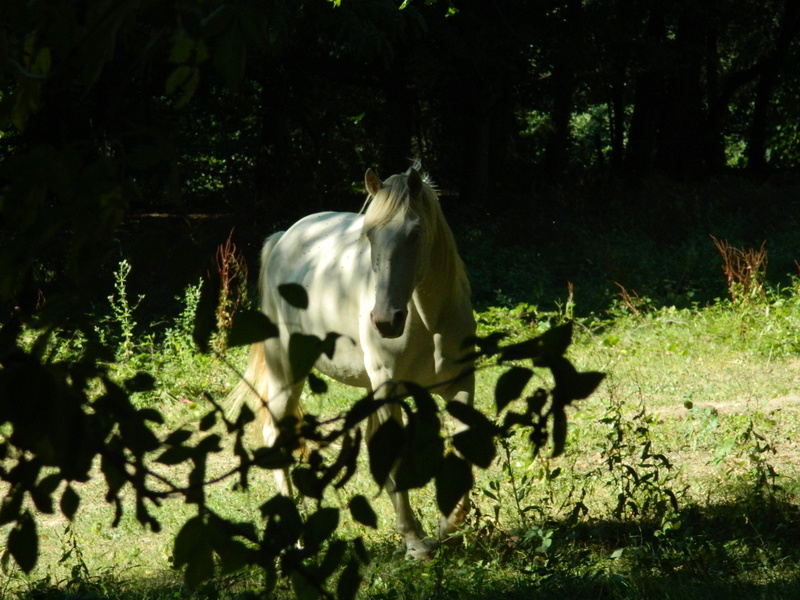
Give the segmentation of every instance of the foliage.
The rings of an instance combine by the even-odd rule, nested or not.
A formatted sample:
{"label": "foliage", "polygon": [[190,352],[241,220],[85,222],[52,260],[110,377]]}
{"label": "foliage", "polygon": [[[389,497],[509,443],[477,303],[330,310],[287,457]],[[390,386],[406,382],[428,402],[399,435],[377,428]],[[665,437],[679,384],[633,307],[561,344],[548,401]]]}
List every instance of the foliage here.
{"label": "foliage", "polygon": [[[244,426],[253,416],[245,409],[235,422],[229,421],[210,395],[206,398],[213,408],[200,419],[197,433],[182,426],[159,440],[148,423],[164,423],[158,410],[135,408],[128,393],[153,390],[154,378],[140,371],[118,386],[107,369],[92,360],[93,371],[84,375],[78,388],[73,387],[76,367],[57,378],[61,365],[45,362],[40,368],[25,360],[18,364],[6,364],[1,372],[7,399],[23,393],[25,369],[38,368],[47,385],[26,392],[36,409],[23,420],[6,404],[12,431],[2,447],[8,464],[17,464],[1,473],[11,487],[3,502],[3,523],[15,523],[8,536],[7,552],[25,572],[36,565],[39,539],[34,514],[23,505],[29,497],[41,513],[53,514],[56,490],[61,514],[72,520],[81,501],[71,482],[87,480],[94,457],[98,456],[108,489],[106,500],[115,506],[115,525],[123,517],[122,491],[127,485],[134,489],[137,521],[157,532],[162,527],[152,509],[169,496],[180,495],[198,511],[183,525],[175,540],[174,566],[185,569],[186,584],[193,589],[215,573],[215,563],[224,575],[250,565],[264,569],[267,593],[275,586],[279,574],[291,580],[297,597],[354,597],[361,579],[360,568],[370,561],[360,537],[349,541],[335,538],[340,518],[339,509],[323,504],[330,487],[344,493],[362,446],[359,425],[382,404],[368,396],[337,418],[324,422],[306,414],[298,434],[289,422],[277,445],[248,452],[243,441]],[[566,406],[591,394],[603,376],[597,373],[578,373],[564,355],[573,335],[570,324],[518,343],[500,347],[499,336],[478,340],[481,355],[494,356],[501,362],[527,360],[551,370],[556,385],[550,393],[541,387],[524,400],[524,412],[506,410],[524,391],[532,371],[515,365],[497,382],[496,411],[505,418],[498,426],[475,409],[453,402],[445,410],[469,427],[449,440],[456,451],[447,450],[440,436],[440,411],[427,390],[410,385],[414,404],[398,397],[383,401],[400,403],[407,418],[406,426],[381,427],[370,442],[370,471],[376,482],[383,482],[396,460],[401,459],[397,480],[403,488],[419,488],[435,478],[439,510],[447,515],[472,485],[471,463],[486,469],[495,457],[494,439],[520,427],[528,430],[534,451],[545,445],[552,431],[553,455],[562,453],[566,437]],[[293,482],[302,495],[314,501],[315,507],[302,514],[291,499],[277,495],[260,507],[267,526],[261,533],[253,523],[225,519],[206,504],[207,486],[234,478],[246,490],[253,469],[272,469],[296,464],[290,451],[298,445],[299,436],[322,445],[341,444],[338,454],[330,460],[317,451],[291,471]],[[132,350],[132,310],[126,300],[125,280],[130,268],[123,262],[117,280],[118,297],[111,306],[122,326],[123,349]],[[211,432],[219,422],[234,439],[233,454],[239,465],[216,477],[207,476],[208,456],[222,451],[220,434]],[[276,334],[274,326],[262,317],[260,324],[247,311],[238,313],[250,326],[232,324],[228,340],[233,346]],[[305,336],[302,344],[291,344],[293,364],[307,372],[321,353],[332,351],[324,339],[313,343]],[[349,503],[352,518],[366,525],[376,527],[375,513],[364,495],[354,495]],[[185,484],[176,483],[157,471],[156,465],[190,467]],[[300,287],[288,285],[280,288],[286,299],[301,307],[308,303]],[[43,334],[32,344],[35,352],[45,352],[48,337]],[[63,439],[81,431],[79,446],[64,444]],[[85,390],[97,384],[103,388],[96,397],[88,397]],[[335,588],[329,580],[341,569]]]}

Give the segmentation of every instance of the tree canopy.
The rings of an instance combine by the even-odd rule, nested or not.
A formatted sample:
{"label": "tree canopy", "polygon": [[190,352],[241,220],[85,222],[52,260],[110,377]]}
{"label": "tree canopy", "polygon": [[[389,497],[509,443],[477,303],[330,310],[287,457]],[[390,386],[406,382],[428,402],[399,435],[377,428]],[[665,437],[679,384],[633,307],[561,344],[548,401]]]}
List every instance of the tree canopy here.
{"label": "tree canopy", "polygon": [[[34,517],[22,504],[27,493],[40,511],[53,511],[52,494],[61,483],[60,510],[70,518],[79,504],[72,484],[86,478],[93,459],[100,454],[112,504],[125,482],[137,489],[137,516],[155,529],[145,501],[155,501],[140,457],[161,447],[147,425],[160,419],[157,413],[134,409],[127,395],[154,384],[145,373],[118,383],[103,368],[109,353],[91,326],[86,308],[98,294],[98,275],[126,214],[166,210],[238,212],[274,224],[320,208],[340,208],[350,201],[352,182],[371,164],[392,172],[403,169],[411,156],[421,158],[445,192],[482,211],[516,210],[529,204],[534,186],[557,185],[578,174],[601,178],[636,179],[655,172],[677,179],[704,179],[732,169],[758,173],[799,167],[800,5],[796,0],[680,0],[668,3],[643,0],[512,0],[505,2],[399,2],[388,0],[185,0],[5,0],[0,6],[0,310],[0,426],[13,429],[0,443],[2,479],[12,486],[0,509],[0,524],[16,522],[9,544],[19,565],[29,569],[36,558]],[[179,539],[180,559],[201,570],[211,553],[209,531],[226,525],[201,513]],[[64,364],[48,353],[48,338],[59,327],[81,331],[88,341],[82,359]],[[188,449],[179,433],[170,442],[203,478],[202,450],[215,449],[216,439]],[[563,410],[545,413],[539,396],[524,415],[528,426],[544,415],[556,416],[557,445],[566,434]],[[553,364],[568,383],[576,372],[563,358],[562,342]],[[563,401],[584,397],[600,380],[593,374]],[[264,511],[269,520],[295,514],[278,500]],[[235,566],[243,561],[240,544],[221,549]],[[103,391],[88,410],[88,382],[100,382]],[[40,334],[32,343],[21,340],[22,327],[34,323]],[[205,544],[200,564],[188,556],[197,538]],[[331,525],[327,512],[316,520],[322,531]],[[531,358],[539,348],[533,343],[518,358]],[[81,442],[64,453],[67,438]]]}

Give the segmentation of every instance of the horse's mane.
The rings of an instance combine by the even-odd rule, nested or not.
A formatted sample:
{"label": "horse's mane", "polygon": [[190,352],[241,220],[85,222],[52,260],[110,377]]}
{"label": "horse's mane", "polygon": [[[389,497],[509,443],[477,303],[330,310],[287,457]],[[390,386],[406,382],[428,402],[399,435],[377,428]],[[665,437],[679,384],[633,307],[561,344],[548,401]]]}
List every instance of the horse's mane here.
{"label": "horse's mane", "polygon": [[[366,232],[390,221],[397,217],[403,218],[410,213],[419,219],[423,236],[421,241],[422,279],[431,270],[436,278],[451,275],[450,290],[453,294],[471,294],[465,267],[458,253],[453,234],[444,217],[435,187],[427,173],[420,171],[420,164],[416,161],[405,173],[393,175],[386,179],[380,190],[374,195],[369,195],[361,211],[364,215],[363,231]],[[422,180],[422,189],[416,197],[410,193],[408,182],[412,169],[419,170]]]}

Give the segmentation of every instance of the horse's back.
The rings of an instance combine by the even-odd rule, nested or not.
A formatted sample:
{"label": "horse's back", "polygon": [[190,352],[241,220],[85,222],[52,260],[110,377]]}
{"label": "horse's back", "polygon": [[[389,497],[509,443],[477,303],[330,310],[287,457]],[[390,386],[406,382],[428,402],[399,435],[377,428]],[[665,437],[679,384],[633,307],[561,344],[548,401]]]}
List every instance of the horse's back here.
{"label": "horse's back", "polygon": [[[362,300],[368,298],[372,275],[368,249],[361,242],[361,215],[343,212],[323,212],[304,217],[276,239],[268,238],[262,257],[262,280],[260,286],[262,297],[262,310],[281,330],[281,348],[288,353],[288,339],[294,333],[311,334],[323,339],[330,333],[339,334],[332,361],[323,357],[317,367],[323,372],[349,385],[369,387],[360,340],[360,321],[363,315]],[[297,284],[304,288],[308,297],[308,306],[302,309],[291,305],[279,293],[278,286],[288,283]]]}

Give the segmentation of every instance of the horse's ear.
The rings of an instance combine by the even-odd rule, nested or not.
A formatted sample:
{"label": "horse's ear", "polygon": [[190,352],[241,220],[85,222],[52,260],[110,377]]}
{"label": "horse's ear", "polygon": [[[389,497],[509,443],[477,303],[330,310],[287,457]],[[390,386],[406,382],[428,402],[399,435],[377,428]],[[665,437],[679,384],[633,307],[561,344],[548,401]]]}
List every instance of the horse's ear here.
{"label": "horse's ear", "polygon": [[422,178],[418,170],[412,167],[409,171],[408,178],[407,182],[410,194],[415,197],[419,195],[422,189],[423,183]]}
{"label": "horse's ear", "polygon": [[372,196],[375,196],[381,188],[382,188],[383,184],[376,172],[371,168],[366,171],[365,178],[365,184],[367,192]]}

